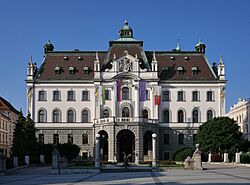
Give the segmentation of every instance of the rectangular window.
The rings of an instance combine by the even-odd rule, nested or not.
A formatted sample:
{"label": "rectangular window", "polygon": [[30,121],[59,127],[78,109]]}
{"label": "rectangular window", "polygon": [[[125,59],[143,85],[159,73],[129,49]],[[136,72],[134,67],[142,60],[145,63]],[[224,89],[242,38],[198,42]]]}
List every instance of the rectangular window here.
{"label": "rectangular window", "polygon": [[207,91],[207,101],[213,101],[213,92],[211,91]]}
{"label": "rectangular window", "polygon": [[192,101],[199,101],[198,92],[199,91],[193,91],[192,94]]}
{"label": "rectangular window", "polygon": [[87,91],[82,91],[82,101],[88,101],[89,99],[89,92]]}
{"label": "rectangular window", "polygon": [[169,134],[164,134],[164,144],[169,144]]}
{"label": "rectangular window", "polygon": [[88,134],[83,134],[82,137],[82,144],[88,144]]}
{"label": "rectangular window", "polygon": [[73,144],[73,134],[68,134],[68,143]]}
{"label": "rectangular window", "polygon": [[44,144],[44,134],[39,134],[39,143]]}
{"label": "rectangular window", "polygon": [[38,101],[46,101],[46,91],[42,91],[44,90],[40,91],[39,92],[38,99],[39,97]]}
{"label": "rectangular window", "polygon": [[150,100],[150,95],[149,90],[146,90],[146,100]]}
{"label": "rectangular window", "polygon": [[178,144],[183,145],[184,143],[184,134],[179,134],[178,139]]}
{"label": "rectangular window", "polygon": [[60,101],[61,100],[60,97],[60,92],[58,91],[53,91],[53,101]]}
{"label": "rectangular window", "polygon": [[58,134],[54,134],[53,137],[53,144],[58,144],[59,142],[59,135]]}
{"label": "rectangular window", "polygon": [[168,91],[163,91],[163,96],[162,101],[170,101],[170,92]]}
{"label": "rectangular window", "polygon": [[111,98],[110,94],[110,90],[105,90],[105,100],[110,100]]}
{"label": "rectangular window", "polygon": [[196,137],[196,135],[198,134],[193,134],[193,145],[197,144],[195,143]]}
{"label": "rectangular window", "polygon": [[74,97],[74,92],[75,91],[72,90],[68,91],[68,101],[74,101],[75,100]]}
{"label": "rectangular window", "polygon": [[182,91],[178,91],[177,97],[177,101],[184,101],[184,92]]}
{"label": "rectangular window", "polygon": [[163,159],[166,160],[170,160],[170,152],[164,152],[164,154]]}

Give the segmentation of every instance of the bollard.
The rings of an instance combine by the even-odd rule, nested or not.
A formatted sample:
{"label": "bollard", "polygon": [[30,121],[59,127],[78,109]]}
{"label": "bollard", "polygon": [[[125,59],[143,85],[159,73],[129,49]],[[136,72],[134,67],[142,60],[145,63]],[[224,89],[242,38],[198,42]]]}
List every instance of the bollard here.
{"label": "bollard", "polygon": [[227,163],[229,162],[228,157],[228,153],[224,153],[224,161],[222,162]]}
{"label": "bollard", "polygon": [[51,169],[52,174],[60,174],[60,169],[59,156],[60,158],[59,153],[56,148],[55,148],[53,152],[52,153],[52,171]]}
{"label": "bollard", "polygon": [[40,155],[40,163],[44,165],[45,164],[44,155]]}
{"label": "bollard", "polygon": [[212,162],[212,154],[211,151],[208,155],[208,162]]}
{"label": "bollard", "polygon": [[28,155],[25,155],[25,164],[28,165],[30,164],[29,157]]}
{"label": "bollard", "polygon": [[18,157],[13,157],[13,167],[16,168],[18,167]]}

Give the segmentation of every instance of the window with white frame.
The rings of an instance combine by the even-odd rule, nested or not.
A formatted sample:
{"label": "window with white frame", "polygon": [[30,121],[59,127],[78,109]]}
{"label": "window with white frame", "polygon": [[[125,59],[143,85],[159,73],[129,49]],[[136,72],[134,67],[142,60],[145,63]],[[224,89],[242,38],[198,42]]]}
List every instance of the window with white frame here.
{"label": "window with white frame", "polygon": [[161,93],[163,93],[162,96],[162,101],[170,101],[170,91],[166,90],[165,90]]}
{"label": "window with white frame", "polygon": [[82,101],[88,101],[89,99],[89,92],[87,91],[82,91]]}
{"label": "window with white frame", "polygon": [[177,101],[184,101],[185,100],[184,97],[184,91],[178,91],[177,94]]}
{"label": "window with white frame", "polygon": [[46,101],[46,91],[42,90],[38,92],[39,96],[38,94],[38,101]]}

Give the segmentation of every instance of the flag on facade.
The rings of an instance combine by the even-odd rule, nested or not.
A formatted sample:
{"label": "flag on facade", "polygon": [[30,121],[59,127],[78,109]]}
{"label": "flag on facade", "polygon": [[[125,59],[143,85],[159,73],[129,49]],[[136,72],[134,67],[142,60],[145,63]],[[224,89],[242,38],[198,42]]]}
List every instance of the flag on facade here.
{"label": "flag on facade", "polygon": [[116,90],[117,89],[116,93],[117,91],[117,101],[120,102],[122,98],[121,96],[121,92],[122,80],[118,79],[120,80],[117,80],[116,88],[117,86]]}
{"label": "flag on facade", "polygon": [[154,99],[155,105],[160,105],[161,101],[161,86],[155,86],[154,89]]}
{"label": "flag on facade", "polygon": [[142,101],[140,102],[145,101],[146,101],[146,81],[144,80],[140,80],[139,83],[139,101]]}
{"label": "flag on facade", "polygon": [[102,105],[105,105],[105,101],[106,99],[105,94],[106,88],[104,87],[102,87]]}
{"label": "flag on facade", "polygon": [[100,85],[98,89],[98,104],[99,106],[103,104],[102,95],[102,86]]}

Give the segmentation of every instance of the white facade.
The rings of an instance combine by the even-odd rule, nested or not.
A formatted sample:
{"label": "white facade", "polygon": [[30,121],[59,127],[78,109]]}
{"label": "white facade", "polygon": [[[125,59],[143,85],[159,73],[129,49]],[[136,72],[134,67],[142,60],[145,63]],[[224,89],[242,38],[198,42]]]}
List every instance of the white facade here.
{"label": "white facade", "polygon": [[[218,69],[219,73],[212,69],[204,55],[205,44],[195,46],[204,48],[191,52],[181,52],[180,50],[173,52],[145,52],[142,47],[142,41],[134,41],[132,29],[125,23],[118,40],[110,42],[110,48],[108,52],[83,52],[79,51],[69,52],[54,52],[52,44],[45,45],[45,59],[38,72],[31,59],[28,66],[27,87],[27,107],[38,130],[38,137],[46,143],[61,142],[72,142],[71,137],[73,137],[73,142],[81,147],[81,156],[93,157],[94,136],[98,132],[101,136],[101,152],[103,160],[114,161],[120,161],[124,158],[122,153],[131,154],[131,160],[138,156],[140,161],[152,159],[152,133],[157,133],[157,151],[158,159],[171,159],[175,151],[185,146],[193,147],[195,135],[199,126],[210,118],[225,115],[225,67],[221,59]],[[146,82],[147,97],[145,101],[140,101],[140,89],[139,84],[142,80]],[[93,77],[87,78],[87,73],[81,73],[81,66],[84,70],[93,68]],[[121,81],[121,101],[117,100],[117,81]],[[156,105],[154,99],[158,89],[160,89],[161,100],[160,105]],[[105,103],[101,101],[101,87],[108,91]],[[54,91],[58,91],[56,101]],[[73,92],[69,101],[69,91]],[[78,69],[79,76],[74,69]],[[80,79],[85,75],[87,79]],[[84,137],[87,133],[88,141]]]}
{"label": "white facade", "polygon": [[240,131],[243,133],[244,137],[250,141],[250,132],[249,134],[250,128],[250,100],[248,99],[242,99],[240,98],[237,103],[230,107],[230,111],[227,114],[227,116],[235,120],[239,126],[240,127]]}

